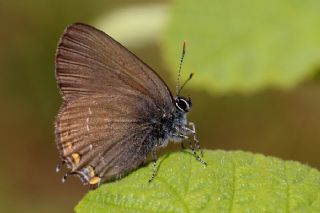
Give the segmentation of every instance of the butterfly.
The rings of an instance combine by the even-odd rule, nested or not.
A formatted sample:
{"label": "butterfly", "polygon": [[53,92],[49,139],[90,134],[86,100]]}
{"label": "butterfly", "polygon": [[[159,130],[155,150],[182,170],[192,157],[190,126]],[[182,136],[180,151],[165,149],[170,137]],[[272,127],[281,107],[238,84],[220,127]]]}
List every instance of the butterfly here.
{"label": "butterfly", "polygon": [[[193,123],[187,121],[186,114],[191,110],[192,104],[191,99],[178,96],[173,96],[165,83],[155,71],[123,46],[105,33],[91,26],[80,23],[76,23],[67,27],[60,39],[57,47],[55,63],[56,79],[63,99],[63,103],[58,113],[55,124],[56,143],[61,160],[61,164],[65,164],[68,170],[63,177],[63,181],[70,175],[78,175],[83,183],[95,188],[104,182],[120,178],[146,162],[147,157],[150,153],[153,160],[153,172],[149,182],[155,177],[157,156],[156,151],[161,147],[165,147],[170,140],[180,142],[192,135],[196,145],[190,144],[193,153],[200,162],[205,163],[196,152],[200,145],[196,137],[195,127]],[[185,49],[185,44],[180,65],[180,71]]]}

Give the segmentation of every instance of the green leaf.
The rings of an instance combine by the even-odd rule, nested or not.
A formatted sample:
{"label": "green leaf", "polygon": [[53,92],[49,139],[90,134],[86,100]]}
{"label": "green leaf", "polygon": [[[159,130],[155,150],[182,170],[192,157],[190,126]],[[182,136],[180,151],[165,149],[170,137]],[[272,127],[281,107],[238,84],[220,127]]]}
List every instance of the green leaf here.
{"label": "green leaf", "polygon": [[90,191],[76,207],[76,212],[149,212],[159,213],[164,212],[180,213],[197,212],[260,212],[320,212],[320,172],[297,162],[285,161],[272,157],[266,157],[260,154],[255,154],[238,151],[230,152],[205,150],[205,159],[208,164],[207,167],[196,160],[192,154],[186,151],[173,153],[162,156],[158,162],[158,173],[154,180],[149,185],[148,180],[152,173],[152,164],[141,168],[118,181],[104,184],[94,191]]}
{"label": "green leaf", "polygon": [[216,94],[235,92],[247,93],[268,87],[289,88],[315,74],[320,63],[320,30],[319,26],[320,20],[320,1],[314,0],[299,1],[295,0],[264,0],[260,1],[252,0],[243,0],[239,1],[229,0],[204,0],[200,2],[192,0],[175,0],[171,13],[172,17],[165,38],[164,56],[174,76],[176,76],[183,40],[187,40],[187,53],[183,73],[186,79],[191,71],[196,74],[190,84],[200,89]]}

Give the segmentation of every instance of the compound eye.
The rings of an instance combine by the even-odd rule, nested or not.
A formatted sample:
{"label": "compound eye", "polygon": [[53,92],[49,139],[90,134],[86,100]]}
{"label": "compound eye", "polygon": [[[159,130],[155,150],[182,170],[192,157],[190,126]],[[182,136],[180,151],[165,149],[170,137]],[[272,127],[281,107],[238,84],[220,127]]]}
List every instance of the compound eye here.
{"label": "compound eye", "polygon": [[188,101],[182,98],[177,98],[176,101],[176,106],[180,111],[187,112],[190,110],[190,105]]}

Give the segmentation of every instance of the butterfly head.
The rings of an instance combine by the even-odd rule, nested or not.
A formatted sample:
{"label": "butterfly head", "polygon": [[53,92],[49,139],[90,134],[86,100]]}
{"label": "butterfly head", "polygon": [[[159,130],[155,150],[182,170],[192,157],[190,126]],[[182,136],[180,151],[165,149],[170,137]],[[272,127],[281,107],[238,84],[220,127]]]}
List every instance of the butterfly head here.
{"label": "butterfly head", "polygon": [[178,110],[182,112],[185,112],[186,113],[190,111],[192,106],[191,98],[185,99],[187,98],[179,97],[179,96],[175,98],[175,105]]}

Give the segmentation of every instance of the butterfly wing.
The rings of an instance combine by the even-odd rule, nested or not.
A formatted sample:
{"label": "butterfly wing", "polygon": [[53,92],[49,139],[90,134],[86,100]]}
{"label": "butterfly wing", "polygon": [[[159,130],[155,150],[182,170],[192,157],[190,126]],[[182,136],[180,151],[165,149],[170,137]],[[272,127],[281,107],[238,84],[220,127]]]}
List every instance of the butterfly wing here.
{"label": "butterfly wing", "polygon": [[73,24],[66,29],[59,42],[56,57],[56,76],[64,101],[57,118],[55,126],[56,140],[61,159],[66,162],[71,174],[78,174],[84,182],[94,185],[101,181],[116,178],[135,168],[143,162],[152,148],[149,143],[148,136],[152,130],[152,124],[150,120],[160,118],[164,112],[171,112],[174,108],[170,91],[158,75],[149,67],[120,44],[99,30],[84,24]]}
{"label": "butterfly wing", "polygon": [[150,98],[160,106],[165,108],[172,100],[172,96],[166,85],[162,80],[152,69],[119,43],[103,32],[85,24],[76,23],[66,28],[60,40],[56,55],[56,75],[60,89],[65,100],[66,99],[98,93],[112,93],[114,89],[132,90],[136,90]]}
{"label": "butterfly wing", "polygon": [[149,122],[141,118],[141,111],[146,112],[140,104],[127,106],[126,102],[139,101],[139,97],[134,95],[115,94],[109,95],[95,95],[91,97],[81,97],[70,102],[66,102],[59,112],[56,124],[56,139],[59,152],[63,161],[65,161],[71,173],[79,175],[86,183],[95,180],[107,180],[118,177],[139,166],[145,159],[151,147],[146,144],[148,136],[152,129]]}

